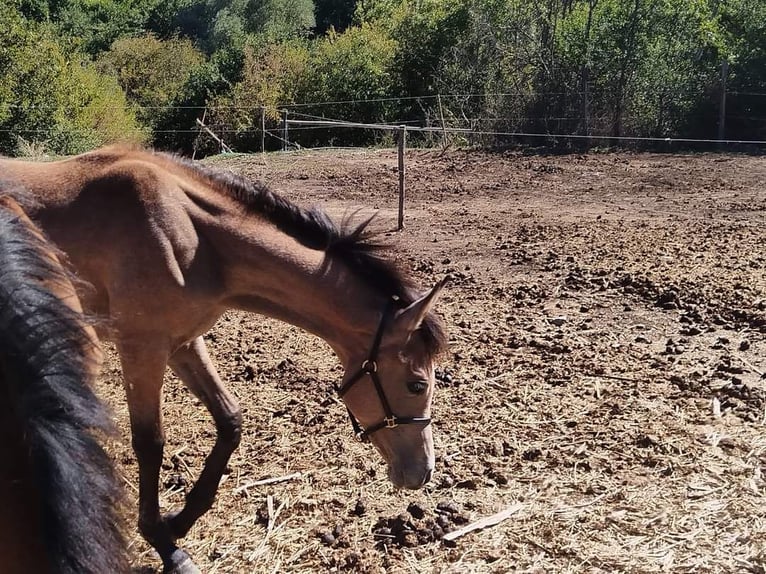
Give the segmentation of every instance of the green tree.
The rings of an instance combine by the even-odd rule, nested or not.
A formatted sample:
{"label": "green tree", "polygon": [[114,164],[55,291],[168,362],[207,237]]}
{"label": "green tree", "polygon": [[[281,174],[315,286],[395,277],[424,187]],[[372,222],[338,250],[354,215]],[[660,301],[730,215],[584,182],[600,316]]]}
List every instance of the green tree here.
{"label": "green tree", "polygon": [[731,0],[719,4],[718,18],[725,41],[726,49],[722,56],[729,62],[728,78],[727,82],[730,93],[727,108],[727,130],[725,135],[730,138],[766,140],[766,88],[766,15],[766,3],[756,0]]}
{"label": "green tree", "polygon": [[157,3],[150,9],[146,22],[146,31],[154,34],[158,37],[166,40],[178,37],[188,38],[201,48],[205,48],[209,25],[208,10],[205,0],[165,0]]}
{"label": "green tree", "polygon": [[316,24],[314,12],[314,0],[250,0],[247,10],[248,32],[259,35],[263,35],[269,41],[281,41],[293,38],[306,37]]}
{"label": "green tree", "polygon": [[150,35],[148,36],[122,38],[114,42],[109,51],[102,54],[98,61],[98,67],[104,73],[115,77],[124,91],[129,101],[136,106],[138,118],[147,126],[154,127],[162,114],[163,108],[170,105],[195,69],[203,64],[205,59],[203,54],[196,50],[189,39],[173,39],[164,41]]}
{"label": "green tree", "polygon": [[332,28],[339,32],[341,32],[348,28],[353,22],[356,6],[356,0],[315,0],[315,10],[316,26],[315,31],[317,35],[322,35],[328,32]]}
{"label": "green tree", "polygon": [[90,63],[71,59],[63,63],[58,80],[56,110],[48,141],[48,147],[57,153],[66,155],[79,153],[108,144],[119,142],[143,142],[146,137],[145,131],[139,128],[134,114],[128,105],[124,93],[114,78],[101,74]]}
{"label": "green tree", "polygon": [[157,147],[190,153],[194,149],[196,120],[202,116],[204,111],[212,100],[231,89],[231,85],[222,71],[222,67],[214,58],[191,70],[188,78],[180,88],[168,107],[161,111],[155,123],[154,143]]}
{"label": "green tree", "polygon": [[[237,149],[251,149],[260,147],[261,111],[265,107],[267,129],[274,129],[279,119],[279,106],[296,102],[300,84],[304,81],[309,64],[309,50],[305,42],[297,40],[278,44],[251,42],[245,47],[242,79],[229,92],[213,99],[211,106],[210,122],[219,132],[228,134],[227,143],[237,146]],[[273,147],[279,147],[278,142],[270,140],[265,143]]]}
{"label": "green tree", "polygon": [[61,33],[71,38],[79,40],[84,50],[92,56],[108,49],[115,40],[121,36],[142,34],[150,13],[161,0],[71,0],[67,2],[56,2],[50,11],[51,21],[55,22]]}
{"label": "green tree", "polygon": [[10,0],[0,0],[0,28],[3,32],[0,36],[0,150],[6,153],[14,152],[17,137],[35,139],[43,136],[51,124],[51,115],[55,108],[55,91],[60,69],[61,55],[57,45],[49,35],[39,30],[20,15],[17,2]]}
{"label": "green tree", "polygon": [[374,102],[365,104],[364,100],[383,98],[391,94],[393,84],[392,67],[398,44],[382,29],[370,24],[363,24],[357,27],[352,27],[339,34],[332,30],[315,44],[312,53],[307,75],[304,81],[303,96],[309,101],[319,102],[332,101],[349,101],[358,102],[355,116],[359,119],[364,117],[373,118],[381,107]]}
{"label": "green tree", "polygon": [[63,45],[50,26],[37,24],[23,18],[18,10],[18,3],[12,0],[0,0],[0,26],[4,31],[0,36],[0,151],[14,154],[19,138],[44,144],[52,153],[71,153],[123,139],[141,139],[142,134],[126,103],[124,95],[114,80],[101,76],[76,52],[71,52],[71,45]]}
{"label": "green tree", "polygon": [[[410,0],[367,0],[357,4],[355,19],[363,23],[368,23],[393,40],[394,54],[389,64],[390,96],[405,96],[401,101],[385,105],[390,121],[428,122],[439,117],[440,109],[435,98],[436,94],[460,92],[464,87],[464,79],[474,86],[476,77],[474,66],[480,67],[479,63],[469,57],[456,62],[455,57],[467,35],[470,23],[469,12],[469,0],[425,0],[418,2]],[[446,116],[452,114],[451,105],[459,106],[459,102],[444,100]]]}
{"label": "green tree", "polygon": [[[298,97],[304,102],[344,102],[339,104],[325,104],[314,107],[301,107],[300,113],[310,115],[344,119],[349,121],[378,122],[386,119],[392,107],[386,99],[392,94],[394,87],[393,63],[396,54],[397,44],[382,27],[366,23],[359,26],[351,27],[339,34],[332,30],[324,37],[316,41],[312,48],[310,60],[298,92]],[[379,134],[350,130],[345,132],[334,130],[344,141],[360,143],[373,141]],[[312,130],[304,136],[304,143],[326,139],[330,133],[323,130]]]}

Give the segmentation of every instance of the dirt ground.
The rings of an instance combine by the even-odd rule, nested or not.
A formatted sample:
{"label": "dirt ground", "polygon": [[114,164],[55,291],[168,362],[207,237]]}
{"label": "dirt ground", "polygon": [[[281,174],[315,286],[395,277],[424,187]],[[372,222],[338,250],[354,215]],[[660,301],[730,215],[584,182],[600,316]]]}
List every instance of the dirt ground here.
{"label": "dirt ground", "polygon": [[[396,233],[397,154],[385,150],[306,152],[212,158],[207,163],[263,180],[301,205],[319,205],[338,218],[361,206],[364,214],[379,210],[378,224],[425,289],[447,274],[453,279],[437,310],[448,323],[451,345],[439,368],[434,418],[437,468],[433,481],[422,491],[396,491],[388,482],[382,460],[370,447],[354,441],[345,411],[333,398],[332,383],[342,376],[329,346],[289,325],[235,311],[226,315],[206,337],[223,376],[243,405],[246,420],[243,441],[232,460],[214,508],[195,526],[183,544],[206,573],[337,572],[742,572],[763,573],[766,566],[766,241],[766,157],[718,155],[665,155],[621,153],[558,156],[467,152],[408,151],[405,231]],[[214,426],[198,402],[168,373],[165,410],[168,440],[162,478],[162,503],[167,511],[180,503],[213,443]],[[99,387],[119,418],[123,439],[111,445],[134,499],[137,468],[130,444],[118,363],[111,352]],[[507,520],[444,544],[442,534],[514,505],[521,505]],[[136,572],[155,572],[160,562],[136,534],[132,545]],[[281,477],[287,480],[261,486],[254,481]]]}

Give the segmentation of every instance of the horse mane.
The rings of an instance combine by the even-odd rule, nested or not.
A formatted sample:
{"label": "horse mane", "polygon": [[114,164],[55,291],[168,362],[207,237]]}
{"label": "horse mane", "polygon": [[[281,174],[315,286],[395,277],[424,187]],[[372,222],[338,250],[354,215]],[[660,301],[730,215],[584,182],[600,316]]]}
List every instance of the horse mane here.
{"label": "horse mane", "polygon": [[[415,301],[420,295],[413,281],[395,261],[390,245],[380,241],[381,233],[373,231],[370,226],[376,216],[357,220],[354,213],[347,217],[338,225],[320,208],[304,209],[273,191],[261,182],[254,182],[233,173],[207,167],[179,157],[166,154],[159,154],[183,166],[245,206],[250,210],[266,218],[279,229],[307,247],[323,251],[329,256],[340,260],[357,276],[386,297],[397,296],[402,305],[406,306]],[[442,322],[434,313],[428,313],[419,330],[427,350],[432,355],[438,355],[446,348],[447,336]]]}
{"label": "horse mane", "polygon": [[84,318],[65,304],[50,290],[50,286],[67,285],[68,276],[49,254],[54,251],[27,222],[11,211],[0,208],[0,376],[8,388],[11,405],[29,453],[29,466],[41,501],[39,515],[52,570],[64,574],[124,573],[129,570],[121,514],[122,490],[111,461],[99,442],[99,435],[114,430],[108,411],[89,386],[92,371],[83,350],[93,343],[84,328]]}

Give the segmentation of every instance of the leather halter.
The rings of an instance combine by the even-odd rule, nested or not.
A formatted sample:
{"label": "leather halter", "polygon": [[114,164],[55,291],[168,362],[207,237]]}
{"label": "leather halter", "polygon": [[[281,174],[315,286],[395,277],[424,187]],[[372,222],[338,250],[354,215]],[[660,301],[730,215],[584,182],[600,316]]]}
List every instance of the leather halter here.
{"label": "leather halter", "polygon": [[347,406],[347,409],[355,435],[362,441],[368,441],[370,435],[384,428],[394,428],[402,424],[422,424],[426,426],[431,422],[431,417],[399,417],[394,414],[386,397],[378,372],[377,357],[385,329],[393,315],[393,311],[399,299],[395,296],[388,300],[374,338],[373,343],[366,360],[364,360],[359,370],[341,386],[335,385],[335,389],[341,398],[349,391],[352,386],[362,379],[365,375],[369,375],[373,383],[384,412],[383,420],[364,429]]}

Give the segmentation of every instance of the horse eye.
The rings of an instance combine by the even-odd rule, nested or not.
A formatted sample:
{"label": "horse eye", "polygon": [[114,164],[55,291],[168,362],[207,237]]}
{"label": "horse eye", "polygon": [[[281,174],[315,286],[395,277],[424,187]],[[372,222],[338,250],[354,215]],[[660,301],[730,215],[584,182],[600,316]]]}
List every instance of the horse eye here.
{"label": "horse eye", "polygon": [[411,381],[407,383],[407,385],[409,391],[414,394],[422,394],[426,390],[428,386],[427,382],[423,381]]}

